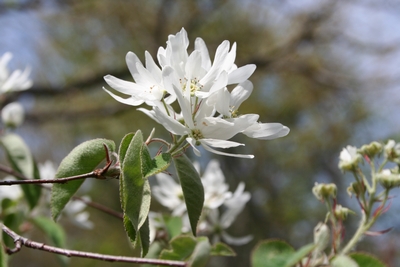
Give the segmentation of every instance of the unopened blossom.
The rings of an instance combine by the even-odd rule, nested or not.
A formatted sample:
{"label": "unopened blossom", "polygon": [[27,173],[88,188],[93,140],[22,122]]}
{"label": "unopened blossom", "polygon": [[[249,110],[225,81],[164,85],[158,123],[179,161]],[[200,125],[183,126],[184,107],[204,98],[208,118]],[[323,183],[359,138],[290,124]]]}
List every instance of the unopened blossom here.
{"label": "unopened blossom", "polygon": [[339,168],[345,171],[351,171],[355,169],[362,160],[362,156],[358,152],[356,147],[348,145],[347,147],[342,150],[339,156]]}
{"label": "unopened blossom", "polygon": [[389,160],[400,164],[400,143],[397,143],[393,140],[389,140],[385,146],[384,145],[384,149],[385,157]]}
{"label": "unopened blossom", "polygon": [[19,91],[28,89],[32,86],[32,82],[29,78],[30,72],[30,68],[26,67],[24,71],[18,70],[20,69],[15,70],[10,73],[10,72],[7,66],[9,62],[12,58],[12,54],[8,52],[0,56],[0,95],[12,91]]}
{"label": "unopened blossom", "polygon": [[16,102],[12,102],[3,107],[1,111],[1,116],[3,124],[7,126],[7,127],[14,128],[18,127],[23,123],[25,115],[24,109],[20,103]]}

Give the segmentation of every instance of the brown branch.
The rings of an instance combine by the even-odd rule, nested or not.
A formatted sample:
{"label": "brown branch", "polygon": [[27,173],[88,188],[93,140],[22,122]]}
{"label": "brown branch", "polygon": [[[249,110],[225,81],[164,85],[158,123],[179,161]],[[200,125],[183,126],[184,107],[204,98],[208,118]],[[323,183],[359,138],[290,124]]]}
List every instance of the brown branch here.
{"label": "brown branch", "polygon": [[[80,201],[84,203],[88,206],[96,209],[115,217],[121,219],[123,218],[123,214],[119,212],[113,210],[101,204],[91,201],[85,199],[77,196],[72,196],[72,199]],[[14,176],[20,179],[31,181],[44,181],[42,180],[35,180],[28,178],[22,174],[13,170],[13,169],[4,165],[0,164],[0,171]],[[37,182],[36,185],[41,186],[47,190],[51,190],[51,188],[45,186],[41,183]],[[8,183],[10,181],[0,181],[0,183],[2,182],[6,182]]]}
{"label": "brown branch", "polygon": [[66,183],[70,181],[82,179],[91,178],[98,178],[98,176],[94,171],[92,172],[80,175],[72,176],[63,178],[53,179],[36,179],[16,180],[10,180],[0,181],[0,186],[4,185],[9,186],[13,185],[34,184],[58,183],[62,184]]}
{"label": "brown branch", "polygon": [[15,244],[15,248],[11,249],[6,247],[6,252],[10,255],[19,251],[22,246],[40,250],[69,257],[78,257],[87,258],[106,261],[113,262],[124,262],[140,264],[162,265],[165,266],[187,266],[187,262],[167,260],[151,259],[141,258],[122,256],[118,256],[95,253],[74,250],[64,249],[47,245],[42,243],[36,242],[23,237],[14,232],[10,229],[4,225],[2,225],[2,229],[4,233],[5,233],[13,239]]}

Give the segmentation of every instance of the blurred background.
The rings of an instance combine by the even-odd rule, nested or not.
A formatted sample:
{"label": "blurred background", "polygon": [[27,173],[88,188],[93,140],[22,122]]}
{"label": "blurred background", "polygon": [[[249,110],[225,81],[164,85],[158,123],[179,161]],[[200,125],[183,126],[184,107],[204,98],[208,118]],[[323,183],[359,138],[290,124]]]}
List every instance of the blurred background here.
{"label": "blurred background", "polygon": [[[380,1],[356,0],[337,1],[323,0],[158,0],[136,1],[112,0],[1,0],[0,5],[0,54],[10,51],[15,55],[9,65],[11,69],[32,67],[33,89],[12,95],[7,101],[19,100],[27,111],[26,122],[17,131],[27,142],[38,162],[53,161],[56,165],[75,146],[83,141],[98,137],[109,138],[118,143],[126,133],[141,129],[145,136],[156,126],[156,136],[168,138],[167,132],[134,107],[124,105],[114,100],[101,89],[106,85],[102,76],[109,74],[127,80],[132,80],[125,62],[125,54],[133,50],[142,60],[147,49],[155,59],[158,46],[165,46],[168,34],[176,34],[183,26],[188,33],[192,50],[195,37],[203,37],[212,57],[217,46],[224,40],[238,43],[236,65],[257,64],[257,69],[250,79],[254,84],[253,95],[241,107],[242,113],[259,113],[261,122],[280,122],[292,130],[287,137],[270,141],[262,141],[239,137],[233,139],[247,144],[236,152],[255,154],[253,161],[207,154],[208,158],[218,158],[232,192],[241,180],[253,197],[238,220],[228,232],[239,237],[251,233],[255,238],[247,245],[234,248],[238,256],[232,259],[220,259],[210,262],[209,266],[248,266],[251,249],[263,238],[284,238],[296,248],[311,242],[314,225],[325,219],[325,207],[314,198],[310,190],[315,182],[335,182],[343,193],[338,201],[357,210],[356,200],[348,197],[345,191],[352,179],[338,170],[338,155],[345,145],[361,146],[374,140],[385,141],[389,138],[400,140],[400,26],[400,2],[395,0]],[[88,207],[95,228],[85,230],[66,224],[68,235],[67,248],[118,255],[134,255],[119,220]],[[375,230],[394,227],[390,234],[365,238],[359,248],[377,255],[391,266],[398,266],[400,220],[395,197],[392,206]],[[117,181],[100,181],[91,184],[89,194],[93,200],[116,210],[120,210]],[[57,258],[53,255],[25,248],[11,259],[11,266],[58,266]],[[71,259],[71,266],[128,266],[127,264],[101,262],[82,259]],[[346,239],[350,236],[359,216],[350,216]],[[34,233],[29,238],[46,243],[40,232]]]}

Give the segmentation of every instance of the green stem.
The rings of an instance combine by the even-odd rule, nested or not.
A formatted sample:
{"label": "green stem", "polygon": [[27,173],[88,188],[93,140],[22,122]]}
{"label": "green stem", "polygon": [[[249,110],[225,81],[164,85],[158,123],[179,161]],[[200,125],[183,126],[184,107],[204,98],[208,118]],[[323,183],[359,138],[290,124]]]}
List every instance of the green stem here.
{"label": "green stem", "polygon": [[[362,219],[359,227],[356,232],[351,239],[343,249],[340,253],[341,255],[345,255],[351,251],[356,245],[360,240],[365,233],[367,231],[371,228],[381,214],[381,213],[385,206],[388,198],[388,194],[389,192],[387,189],[385,192],[385,196],[382,202],[381,206],[381,210],[374,215],[373,217],[369,218],[367,214],[363,210],[362,215]],[[369,207],[370,210],[373,207]]]}
{"label": "green stem", "polygon": [[187,137],[187,135],[183,135],[185,136],[181,136],[179,140],[166,152],[171,154],[174,155],[175,155],[177,150],[179,151],[181,150],[178,150],[179,148],[186,139]]}

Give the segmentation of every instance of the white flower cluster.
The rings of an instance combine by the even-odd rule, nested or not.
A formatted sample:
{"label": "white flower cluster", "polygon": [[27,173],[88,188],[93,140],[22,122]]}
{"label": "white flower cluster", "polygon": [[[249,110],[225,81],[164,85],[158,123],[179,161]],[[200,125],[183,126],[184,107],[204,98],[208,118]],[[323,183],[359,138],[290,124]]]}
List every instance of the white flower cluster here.
{"label": "white flower cluster", "polygon": [[[32,82],[29,78],[30,68],[26,68],[22,71],[18,69],[10,73],[7,66],[12,57],[12,53],[6,52],[0,59],[0,97],[4,94],[14,91],[20,91],[28,89],[32,86]],[[12,102],[3,107],[1,113],[1,117],[4,124],[9,127],[17,127],[23,123],[24,117],[24,112],[23,108],[20,103],[16,102]]]}
{"label": "white flower cluster", "polygon": [[[224,153],[213,148],[227,148],[240,146],[244,144],[227,140],[240,133],[244,134],[250,137],[266,140],[281,137],[288,134],[289,128],[279,123],[258,123],[259,115],[255,114],[240,115],[238,110],[240,106],[250,95],[253,89],[253,85],[248,79],[256,68],[252,63],[238,68],[234,63],[236,55],[236,42],[230,47],[229,41],[224,41],[218,47],[212,63],[206,44],[200,37],[195,40],[194,50],[190,55],[187,51],[189,44],[187,32],[183,29],[175,35],[169,35],[166,48],[160,47],[157,54],[158,66],[147,50],[145,54],[145,67],[134,53],[129,52],[126,57],[127,65],[135,82],[128,82],[109,75],[103,77],[110,87],[121,93],[130,96],[126,98],[121,97],[104,88],[113,98],[122,103],[137,106],[145,103],[153,108],[150,110],[138,108],[143,112],[162,125],[172,134],[186,137],[186,141],[193,147],[195,154],[199,156],[201,152],[195,147],[199,145],[212,153],[252,159],[253,155],[244,155]],[[180,109],[177,113],[171,105],[177,100]],[[234,87],[230,92],[228,86]]]}
{"label": "white flower cluster", "polygon": [[[213,236],[213,242],[218,242],[221,237],[228,244],[239,245],[247,243],[252,239],[252,235],[238,238],[230,236],[226,231],[233,223],[237,217],[243,210],[246,204],[250,199],[250,193],[244,191],[244,183],[239,184],[235,192],[230,192],[229,187],[225,182],[225,178],[221,170],[217,160],[212,160],[207,166],[201,180],[203,184],[205,196],[203,211],[199,223],[198,230],[205,234],[209,234]],[[186,208],[181,187],[172,177],[164,173],[156,174],[157,183],[152,190],[154,197],[164,206],[172,211],[172,216],[180,216],[183,220],[183,227],[182,231],[189,231],[189,223],[186,211]],[[158,224],[150,221],[150,223],[157,226]],[[152,235],[154,238],[154,226]],[[222,211],[220,214],[220,208]]]}

